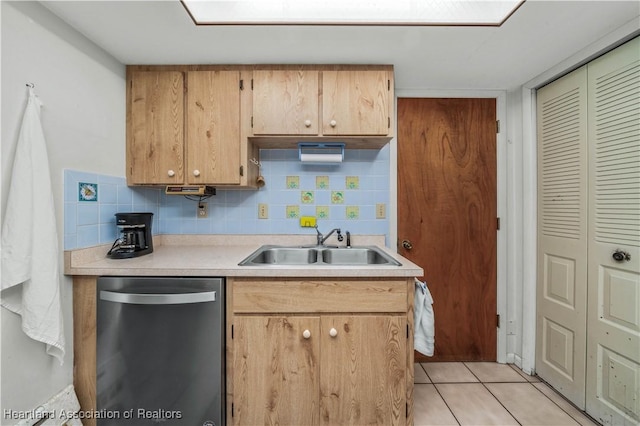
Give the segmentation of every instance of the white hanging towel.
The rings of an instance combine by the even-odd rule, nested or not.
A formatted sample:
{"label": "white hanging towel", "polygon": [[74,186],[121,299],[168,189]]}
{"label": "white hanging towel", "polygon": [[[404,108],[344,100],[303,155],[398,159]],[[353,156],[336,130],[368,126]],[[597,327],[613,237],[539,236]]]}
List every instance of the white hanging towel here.
{"label": "white hanging towel", "polygon": [[30,88],[16,149],[5,216],[2,228],[1,285],[0,303],[4,307],[22,316],[22,330],[31,338],[46,344],[46,352],[57,358],[62,366],[65,349],[65,344],[60,295],[59,252],[57,231],[46,144],[40,120],[41,103]]}
{"label": "white hanging towel", "polygon": [[414,349],[427,356],[433,356],[434,352],[435,339],[433,301],[432,297],[425,282],[421,282],[416,277],[415,282],[414,309]]}

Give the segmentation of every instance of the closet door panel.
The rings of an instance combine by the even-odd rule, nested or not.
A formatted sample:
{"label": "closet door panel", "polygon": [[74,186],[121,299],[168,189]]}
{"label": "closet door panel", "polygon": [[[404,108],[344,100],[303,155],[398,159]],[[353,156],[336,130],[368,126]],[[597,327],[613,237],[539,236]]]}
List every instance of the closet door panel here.
{"label": "closet door panel", "polygon": [[583,67],[540,89],[537,94],[538,140],[538,214],[537,323],[536,372],[580,408],[585,406],[586,313],[587,279],[587,152],[586,148],[587,112],[586,68]]}
{"label": "closet door panel", "polygon": [[586,390],[587,412],[603,424],[634,425],[640,423],[640,38],[637,38],[588,64],[589,178],[590,195],[589,199],[588,286],[588,322],[589,338],[587,344],[587,386]]}

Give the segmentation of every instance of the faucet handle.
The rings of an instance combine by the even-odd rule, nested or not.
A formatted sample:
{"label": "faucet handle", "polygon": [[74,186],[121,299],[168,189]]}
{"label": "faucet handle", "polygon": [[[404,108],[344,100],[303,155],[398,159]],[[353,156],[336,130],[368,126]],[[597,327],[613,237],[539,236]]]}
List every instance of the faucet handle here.
{"label": "faucet handle", "polygon": [[339,242],[342,242],[344,238],[342,234],[341,235],[341,230],[339,229],[336,230],[337,236],[338,237],[336,237]]}

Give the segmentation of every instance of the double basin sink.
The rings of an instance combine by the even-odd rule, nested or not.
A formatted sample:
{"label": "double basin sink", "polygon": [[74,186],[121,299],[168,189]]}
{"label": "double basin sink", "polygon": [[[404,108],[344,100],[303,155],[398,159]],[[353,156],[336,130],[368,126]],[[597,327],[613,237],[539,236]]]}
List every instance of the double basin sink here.
{"label": "double basin sink", "polygon": [[266,245],[261,247],[238,264],[242,266],[291,265],[306,265],[310,266],[317,265],[368,265],[391,266],[401,266],[401,263],[377,247],[373,246],[329,247],[322,246],[302,247]]}

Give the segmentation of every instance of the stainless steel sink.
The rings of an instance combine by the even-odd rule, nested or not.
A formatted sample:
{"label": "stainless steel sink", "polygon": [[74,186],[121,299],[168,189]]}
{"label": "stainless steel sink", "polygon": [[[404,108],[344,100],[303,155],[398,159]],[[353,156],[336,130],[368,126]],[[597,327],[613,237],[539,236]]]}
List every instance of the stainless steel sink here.
{"label": "stainless steel sink", "polygon": [[355,247],[345,248],[328,248],[321,251],[323,261],[328,264],[339,265],[391,265],[400,266],[402,264],[381,250],[376,247]]}
{"label": "stainless steel sink", "polygon": [[262,246],[239,264],[240,266],[253,265],[304,265],[317,263],[318,256],[318,252],[315,248],[297,247],[267,246]]}
{"label": "stainless steel sink", "polygon": [[368,246],[340,247],[341,248],[320,246],[308,247],[300,247],[264,245],[239,263],[240,266],[292,265],[386,265],[401,266],[400,262],[375,246]]}

